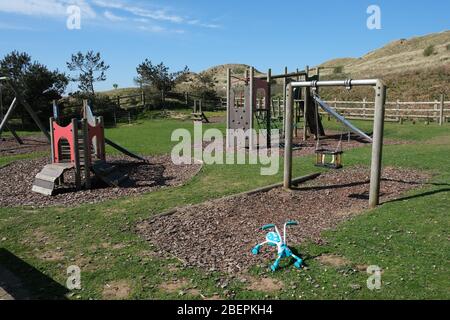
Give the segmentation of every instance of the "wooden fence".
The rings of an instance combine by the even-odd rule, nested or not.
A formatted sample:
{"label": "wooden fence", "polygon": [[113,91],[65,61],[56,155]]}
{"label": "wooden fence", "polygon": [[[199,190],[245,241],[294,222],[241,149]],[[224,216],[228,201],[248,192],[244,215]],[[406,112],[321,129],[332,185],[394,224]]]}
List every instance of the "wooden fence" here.
{"label": "wooden fence", "polygon": [[[403,121],[410,120],[416,121],[421,120],[427,122],[435,122],[441,125],[446,122],[450,122],[450,101],[446,101],[443,94],[439,100],[411,102],[405,101],[394,101],[386,102],[386,110],[385,117],[386,121],[393,121],[402,123]],[[348,119],[355,120],[373,120],[374,112],[374,101],[368,101],[366,98],[361,101],[340,101],[338,99],[325,101],[325,102],[338,112],[343,115]],[[271,100],[271,111],[273,117],[282,117],[284,112],[284,102],[282,98],[277,98]],[[243,105],[245,98],[236,98],[236,103]],[[264,98],[257,101],[257,107],[264,104]],[[222,99],[222,105],[226,106],[226,99]],[[325,111],[320,111],[321,115],[328,116]],[[294,100],[296,106],[301,100]]]}

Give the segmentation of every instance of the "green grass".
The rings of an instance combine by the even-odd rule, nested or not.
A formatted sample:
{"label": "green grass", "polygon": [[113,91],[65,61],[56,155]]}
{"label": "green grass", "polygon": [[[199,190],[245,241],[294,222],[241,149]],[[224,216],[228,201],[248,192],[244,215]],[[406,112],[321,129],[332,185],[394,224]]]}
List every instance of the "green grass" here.
{"label": "green grass", "polygon": [[[426,170],[434,174],[431,183],[421,189],[410,192],[397,201],[392,201],[341,224],[337,229],[323,233],[327,244],[319,245],[311,243],[297,248],[304,255],[309,270],[296,271],[290,266],[270,276],[283,281],[285,288],[277,293],[251,292],[238,280],[232,280],[227,288],[216,287],[214,279],[224,275],[208,276],[202,270],[181,267],[175,258],[164,258],[151,254],[157,250],[134,233],[134,227],[139,220],[178,206],[183,206],[281,181],[282,171],[276,176],[259,176],[259,166],[241,165],[206,165],[199,174],[183,186],[165,189],[139,196],[116,199],[98,204],[43,209],[23,208],[0,208],[0,245],[4,248],[62,285],[66,284],[66,267],[75,263],[82,266],[82,289],[71,298],[101,298],[104,285],[123,280],[131,287],[131,298],[144,299],[197,298],[193,296],[164,292],[157,287],[171,278],[192,278],[192,284],[206,296],[216,293],[226,298],[225,290],[236,292],[235,298],[338,299],[450,299],[449,273],[450,187],[450,152],[449,127],[403,124],[386,124],[386,139],[408,140],[409,144],[389,145],[384,147],[384,164]],[[153,120],[107,130],[106,136],[130,149],[147,155],[168,153],[175,142],[170,142],[170,133],[177,128],[193,129],[191,121]],[[355,269],[355,265],[375,264],[383,268],[383,284],[381,290],[371,291],[364,286],[368,275]],[[344,160],[346,165],[369,164],[370,150],[368,145],[345,153]],[[312,258],[325,252],[340,255],[351,261],[347,267],[322,266]],[[302,175],[316,171],[311,157],[301,157],[294,160],[294,176]],[[61,261],[49,261],[41,258],[46,252],[63,252]],[[255,267],[251,271],[252,276],[261,277],[268,270]],[[364,129],[370,129],[370,123],[360,122]],[[13,157],[0,163],[17,160],[22,157]],[[223,124],[207,126],[224,129]],[[326,127],[332,127],[334,123],[327,123]],[[44,290],[40,295],[47,296]]]}

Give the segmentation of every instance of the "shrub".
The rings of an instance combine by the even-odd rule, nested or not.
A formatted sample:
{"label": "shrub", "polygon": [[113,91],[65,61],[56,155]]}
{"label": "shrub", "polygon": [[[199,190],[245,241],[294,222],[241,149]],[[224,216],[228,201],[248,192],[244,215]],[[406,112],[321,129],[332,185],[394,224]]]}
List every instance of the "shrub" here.
{"label": "shrub", "polygon": [[429,45],[428,47],[424,49],[423,55],[426,57],[428,57],[435,53],[434,49],[435,51],[434,45]]}
{"label": "shrub", "polygon": [[447,51],[450,51],[450,43],[449,44],[448,43],[446,47]]}
{"label": "shrub", "polygon": [[342,66],[336,66],[333,71],[334,74],[342,74],[343,72],[344,67]]}

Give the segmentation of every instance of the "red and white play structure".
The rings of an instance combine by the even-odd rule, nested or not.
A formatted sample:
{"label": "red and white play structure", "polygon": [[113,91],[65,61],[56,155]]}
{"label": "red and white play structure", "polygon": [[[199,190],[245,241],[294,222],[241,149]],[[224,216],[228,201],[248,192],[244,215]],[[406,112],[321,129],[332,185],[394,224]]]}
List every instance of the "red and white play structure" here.
{"label": "red and white play structure", "polygon": [[64,185],[64,173],[69,170],[74,170],[76,190],[80,190],[84,186],[85,189],[90,189],[92,185],[92,179],[98,178],[110,186],[119,187],[130,185],[129,177],[123,173],[115,166],[107,163],[106,159],[105,148],[106,143],[126,154],[142,161],[146,161],[141,157],[134,154],[113,142],[105,138],[103,117],[97,117],[93,116],[92,111],[85,100],[83,108],[83,118],[80,120],[73,118],[68,126],[61,126],[56,118],[50,118],[51,158],[51,163],[47,165],[36,175],[32,190],[45,195],[53,195],[56,189]]}

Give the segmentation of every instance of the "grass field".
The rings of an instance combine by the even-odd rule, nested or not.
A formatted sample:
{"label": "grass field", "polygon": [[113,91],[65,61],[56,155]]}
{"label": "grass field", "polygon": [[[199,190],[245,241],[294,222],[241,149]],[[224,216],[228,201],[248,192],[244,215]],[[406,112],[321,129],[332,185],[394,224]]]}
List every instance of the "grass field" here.
{"label": "grass field", "polygon": [[[450,299],[450,217],[450,128],[432,125],[388,124],[385,129],[386,138],[404,140],[409,143],[384,146],[384,165],[428,170],[434,176],[427,186],[404,195],[399,201],[392,201],[358,216],[325,233],[326,244],[320,245],[309,243],[296,248],[304,255],[308,270],[296,271],[290,267],[270,275],[265,268],[256,267],[251,270],[252,276],[257,278],[266,275],[283,283],[283,289],[275,292],[261,292],[248,290],[238,278],[229,279],[226,286],[217,286],[216,279],[224,277],[220,273],[211,276],[196,268],[183,268],[177,259],[156,254],[157,250],[135,234],[134,229],[137,221],[178,206],[183,206],[281,181],[282,169],[277,176],[264,177],[259,175],[259,167],[247,165],[206,165],[199,174],[183,186],[156,191],[145,195],[108,201],[99,204],[74,207],[57,207],[45,209],[23,208],[0,208],[0,246],[57,282],[50,285],[24,272],[25,279],[31,283],[37,297],[59,297],[65,292],[60,288],[67,282],[66,268],[70,265],[80,265],[82,288],[69,295],[73,299],[96,299],[116,297],[166,299],[170,298],[201,299],[200,292],[203,296],[262,299],[268,298],[305,299]],[[177,128],[193,129],[191,121],[161,120],[142,121],[138,123],[107,130],[108,137],[129,148],[143,154],[151,155],[169,153],[172,145],[170,141],[171,132]],[[358,265],[378,265],[383,269],[381,289],[372,291],[366,288],[366,271],[358,271]],[[344,160],[347,166],[359,164],[370,165],[370,146],[347,151]],[[294,176],[317,172],[309,156],[294,160]],[[336,254],[348,260],[345,266],[335,267],[323,265],[313,258],[321,254]],[[177,278],[183,285],[172,292],[161,287]],[[0,165],[24,158],[20,156],[0,159]],[[225,129],[223,124],[212,124],[207,126]],[[370,128],[369,123],[357,123],[363,127]],[[122,294],[111,295],[111,291]]]}

